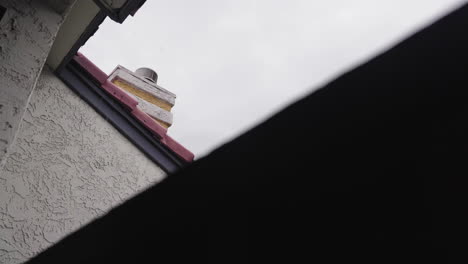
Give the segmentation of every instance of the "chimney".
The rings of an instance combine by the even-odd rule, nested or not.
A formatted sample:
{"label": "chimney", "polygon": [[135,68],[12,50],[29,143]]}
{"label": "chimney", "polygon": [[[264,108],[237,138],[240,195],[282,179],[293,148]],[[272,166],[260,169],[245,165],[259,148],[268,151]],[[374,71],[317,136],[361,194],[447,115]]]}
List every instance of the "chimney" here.
{"label": "chimney", "polygon": [[175,103],[176,95],[170,92],[157,84],[158,76],[156,72],[149,68],[140,68],[133,72],[119,65],[114,70],[109,76],[108,80],[125,91],[139,102],[138,107],[149,115],[163,127],[168,128],[172,125],[173,117],[171,110]]}

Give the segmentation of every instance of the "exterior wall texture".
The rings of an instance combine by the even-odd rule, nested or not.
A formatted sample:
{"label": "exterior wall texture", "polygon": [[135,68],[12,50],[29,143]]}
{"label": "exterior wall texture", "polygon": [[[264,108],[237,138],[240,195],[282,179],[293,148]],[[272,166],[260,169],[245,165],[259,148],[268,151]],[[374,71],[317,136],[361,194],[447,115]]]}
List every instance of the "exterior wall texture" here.
{"label": "exterior wall texture", "polygon": [[[4,162],[9,148],[14,140],[18,127],[32,91],[40,74],[58,30],[63,21],[66,14],[62,13],[57,13],[49,4],[45,4],[46,1],[16,0],[0,0],[0,4],[7,9],[5,15],[0,22],[0,169]],[[71,5],[73,1],[68,0],[63,2],[67,5]]]}
{"label": "exterior wall texture", "polygon": [[0,171],[0,263],[19,263],[33,256],[50,245],[94,218],[103,214],[116,205],[164,177],[164,172],[145,156],[113,127],[67,87],[45,67],[25,114],[14,145],[2,171]]}

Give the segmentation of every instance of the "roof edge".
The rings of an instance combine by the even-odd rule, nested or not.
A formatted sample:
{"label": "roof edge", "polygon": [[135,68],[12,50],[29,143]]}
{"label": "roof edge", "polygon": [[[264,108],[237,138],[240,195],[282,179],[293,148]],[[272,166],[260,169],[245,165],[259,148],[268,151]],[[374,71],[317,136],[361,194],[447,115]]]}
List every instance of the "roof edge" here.
{"label": "roof edge", "polygon": [[126,20],[126,18],[130,15],[134,16],[135,14],[139,9],[146,1],[147,0],[129,0],[120,8],[113,8],[101,0],[94,0],[94,3],[106,12],[107,16],[116,22],[121,24],[122,23]]}
{"label": "roof edge", "polygon": [[192,162],[194,159],[194,154],[169,136],[166,129],[159,124],[147,114],[138,107],[138,102],[120,88],[107,80],[108,76],[98,67],[86,57],[83,54],[79,53],[72,59],[75,61],[82,67],[100,84],[100,88],[106,91],[111,96],[127,108],[134,118],[140,122],[144,126],[164,145],[175,154],[187,162]]}

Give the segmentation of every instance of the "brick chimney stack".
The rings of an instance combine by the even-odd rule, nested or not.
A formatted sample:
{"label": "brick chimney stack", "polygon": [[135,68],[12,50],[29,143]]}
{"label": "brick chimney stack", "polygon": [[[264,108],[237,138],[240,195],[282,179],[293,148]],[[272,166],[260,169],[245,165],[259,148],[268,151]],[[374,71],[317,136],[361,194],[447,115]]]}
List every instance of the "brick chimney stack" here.
{"label": "brick chimney stack", "polygon": [[157,84],[158,76],[156,72],[148,68],[140,68],[133,72],[119,65],[114,70],[110,75],[108,80],[125,91],[137,100],[142,111],[146,112],[149,115],[162,126],[169,129],[173,122],[173,114],[170,112],[175,103],[176,95],[170,92]]}

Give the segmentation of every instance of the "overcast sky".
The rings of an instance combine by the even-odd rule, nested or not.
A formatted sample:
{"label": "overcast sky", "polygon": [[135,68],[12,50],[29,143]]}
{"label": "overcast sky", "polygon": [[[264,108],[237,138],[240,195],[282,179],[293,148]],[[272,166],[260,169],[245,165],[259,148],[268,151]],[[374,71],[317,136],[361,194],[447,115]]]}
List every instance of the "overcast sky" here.
{"label": "overcast sky", "polygon": [[[404,37],[465,2],[461,0],[327,0],[322,1],[299,0],[148,0],[134,17],[130,17],[121,25],[107,19],[81,51],[108,74],[119,64],[131,70],[141,67],[149,67],[159,72],[158,84],[178,95],[174,109],[174,124],[169,130],[170,135],[200,157],[208,153],[214,148],[240,134],[299,98],[317,89],[338,75],[363,62],[394,44]],[[283,124],[290,127],[295,124]]]}

